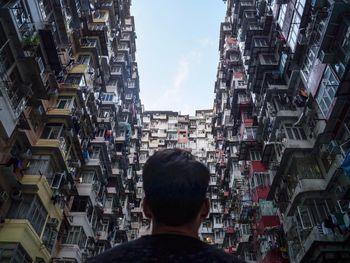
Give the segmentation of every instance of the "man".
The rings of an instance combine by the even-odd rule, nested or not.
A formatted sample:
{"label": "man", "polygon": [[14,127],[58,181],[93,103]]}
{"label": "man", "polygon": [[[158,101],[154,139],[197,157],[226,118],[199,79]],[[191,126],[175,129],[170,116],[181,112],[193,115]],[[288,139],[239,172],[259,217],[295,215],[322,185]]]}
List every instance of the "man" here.
{"label": "man", "polygon": [[206,193],[210,177],[210,174],[206,166],[195,160],[191,154],[185,151],[178,149],[167,149],[156,152],[146,163],[143,170],[143,184],[145,195],[143,203],[143,209],[145,216],[151,220],[153,228],[151,235],[144,236],[134,241],[123,244],[113,248],[94,258],[87,261],[88,263],[103,262],[163,262],[167,263],[176,262],[244,262],[237,259],[219,249],[200,241],[198,237],[198,230],[202,220],[206,218],[209,212],[209,201],[206,197]]}

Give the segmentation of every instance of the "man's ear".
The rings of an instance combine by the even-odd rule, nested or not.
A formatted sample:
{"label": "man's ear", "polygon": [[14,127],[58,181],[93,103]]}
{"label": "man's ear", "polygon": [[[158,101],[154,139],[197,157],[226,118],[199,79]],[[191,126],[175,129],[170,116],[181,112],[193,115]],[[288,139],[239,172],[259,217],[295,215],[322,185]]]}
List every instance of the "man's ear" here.
{"label": "man's ear", "polygon": [[200,211],[200,219],[203,220],[208,217],[210,209],[210,202],[208,197],[206,197],[203,203],[202,207]]}
{"label": "man's ear", "polygon": [[142,206],[143,212],[146,218],[151,219],[153,218],[153,215],[149,206],[148,200],[145,198],[147,197],[145,197],[142,202]]}

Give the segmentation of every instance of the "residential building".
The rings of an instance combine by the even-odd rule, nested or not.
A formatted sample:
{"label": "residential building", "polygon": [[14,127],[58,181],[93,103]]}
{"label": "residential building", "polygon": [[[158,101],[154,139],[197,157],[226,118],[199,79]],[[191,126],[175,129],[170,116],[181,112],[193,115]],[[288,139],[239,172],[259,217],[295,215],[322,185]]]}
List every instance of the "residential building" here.
{"label": "residential building", "polygon": [[131,203],[135,201],[134,181],[140,168],[138,157],[141,134],[141,105],[139,97],[139,80],[137,64],[135,58],[135,24],[130,12],[131,0],[110,0],[92,1],[70,0],[59,1],[51,0],[15,0],[0,2],[0,182],[0,262],[83,262],[86,258],[133,238],[131,223]]}
{"label": "residential building", "polygon": [[[184,115],[171,111],[144,111],[142,117],[143,125],[140,153],[140,162],[141,166],[146,162],[147,158],[154,154],[155,150],[171,148],[178,148],[186,150],[192,153],[196,158],[207,166],[211,175],[209,184],[208,195],[211,201],[210,213],[208,217],[202,224],[199,230],[200,238],[207,243],[222,247],[225,234],[225,231],[231,231],[232,225],[232,220],[226,219],[227,210],[225,210],[221,203],[221,198],[227,196],[228,191],[223,191],[220,187],[221,176],[216,173],[217,160],[219,159],[224,163],[222,152],[216,152],[215,139],[212,134],[212,122],[213,110],[196,110],[195,116]],[[139,235],[147,233],[147,228],[149,231],[149,223],[142,217],[140,204],[143,196],[142,179],[140,176],[138,184],[139,199],[137,203],[137,213],[135,225],[142,226],[139,232]]]}
{"label": "residential building", "polygon": [[215,90],[213,129],[217,144],[224,153],[226,158],[222,173],[226,175],[230,190],[229,213],[236,227],[224,237],[224,248],[249,262],[323,262],[348,262],[350,258],[349,247],[349,232],[326,229],[325,223],[335,217],[341,229],[345,229],[344,218],[350,209],[348,160],[349,146],[349,94],[346,90],[349,66],[347,47],[349,41],[348,28],[348,10],[350,6],[346,1],[234,1],[228,0],[225,21],[221,24],[219,45],[220,57]]}

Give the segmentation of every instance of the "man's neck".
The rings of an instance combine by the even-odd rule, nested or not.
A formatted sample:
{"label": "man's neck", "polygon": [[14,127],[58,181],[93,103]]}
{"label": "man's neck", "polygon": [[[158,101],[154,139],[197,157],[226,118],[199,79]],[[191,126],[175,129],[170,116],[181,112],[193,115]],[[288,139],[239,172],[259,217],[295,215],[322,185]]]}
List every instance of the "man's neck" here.
{"label": "man's neck", "polygon": [[153,235],[160,234],[165,234],[180,235],[192,237],[198,239],[198,228],[197,228],[193,226],[186,225],[182,226],[175,226],[177,227],[171,226],[162,225],[154,223],[153,224],[152,233]]}

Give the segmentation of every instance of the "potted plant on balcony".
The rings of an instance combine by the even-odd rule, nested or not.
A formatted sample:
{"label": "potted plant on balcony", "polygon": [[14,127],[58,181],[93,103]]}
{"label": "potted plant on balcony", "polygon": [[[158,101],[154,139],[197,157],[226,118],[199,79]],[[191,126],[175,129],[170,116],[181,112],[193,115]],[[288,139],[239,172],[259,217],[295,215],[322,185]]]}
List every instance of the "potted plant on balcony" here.
{"label": "potted plant on balcony", "polygon": [[23,43],[24,47],[35,47],[39,46],[40,42],[39,36],[36,34],[32,34],[34,35],[27,35],[23,37]]}

